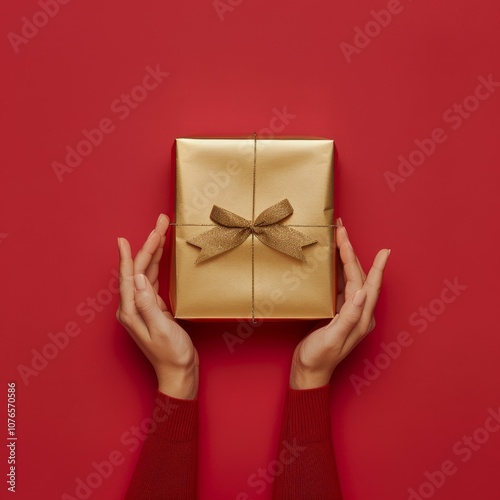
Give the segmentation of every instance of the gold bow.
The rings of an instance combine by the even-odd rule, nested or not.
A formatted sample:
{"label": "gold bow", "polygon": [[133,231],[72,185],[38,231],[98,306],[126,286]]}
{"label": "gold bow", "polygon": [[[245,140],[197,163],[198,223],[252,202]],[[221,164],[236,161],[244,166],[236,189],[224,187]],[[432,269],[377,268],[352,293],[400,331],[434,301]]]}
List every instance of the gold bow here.
{"label": "gold bow", "polygon": [[255,235],[260,241],[271,248],[302,261],[306,260],[301,248],[317,242],[306,235],[290,227],[278,223],[293,213],[293,208],[287,198],[266,209],[252,222],[214,204],[209,218],[219,225],[189,240],[187,242],[202,249],[195,263],[199,263],[239,246],[251,235]]}

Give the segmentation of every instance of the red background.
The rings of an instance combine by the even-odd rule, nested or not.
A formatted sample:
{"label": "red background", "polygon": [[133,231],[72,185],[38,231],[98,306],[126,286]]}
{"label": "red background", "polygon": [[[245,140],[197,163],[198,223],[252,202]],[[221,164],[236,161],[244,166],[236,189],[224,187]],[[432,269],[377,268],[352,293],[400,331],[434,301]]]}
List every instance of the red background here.
{"label": "red background", "polygon": [[[342,217],[365,269],[379,248],[393,248],[377,313],[378,327],[335,372],[332,387],[332,428],[345,500],[405,499],[448,459],[455,467],[438,488],[423,485],[422,494],[438,499],[499,499],[500,436],[487,413],[500,410],[496,279],[499,275],[497,232],[499,138],[500,87],[481,102],[467,97],[474,94],[480,76],[499,82],[500,4],[495,0],[401,1],[399,11],[383,28],[367,25],[373,36],[347,60],[339,44],[354,44],[355,26],[363,30],[373,16],[369,11],[387,9],[386,0],[292,2],[256,0],[231,0],[233,6],[219,17],[211,0],[189,2],[89,1],[68,3],[16,51],[7,34],[21,34],[24,15],[30,21],[42,7],[31,0],[6,4],[2,18],[2,158],[0,248],[2,287],[2,381],[5,400],[8,381],[17,381],[17,498],[21,499],[74,497],[78,478],[84,479],[115,450],[124,458],[92,493],[90,499],[122,498],[139,452],[126,443],[132,429],[150,415],[155,387],[154,371],[114,317],[118,297],[105,291],[117,267],[116,236],[128,236],[136,252],[162,210],[171,214],[172,147],[175,136],[247,134],[270,127],[275,108],[296,115],[276,135],[320,136],[336,139],[336,214]],[[260,496],[246,483],[249,476],[274,459],[291,354],[310,324],[275,324],[263,326],[230,353],[221,336],[224,331],[235,332],[235,324],[187,325],[201,356],[200,499],[233,499],[242,491],[254,498],[270,499],[271,486]],[[75,169],[58,180],[51,163],[65,161],[66,145],[74,147],[105,117],[116,126]],[[397,173],[399,155],[406,157],[436,128],[443,128],[448,139],[391,190],[384,173]],[[111,108],[112,102],[142,82],[147,66],[171,73],[123,120]],[[82,331],[43,368],[23,382],[19,365],[31,366],[34,350],[39,352],[72,320]],[[413,341],[395,360],[378,355],[405,330]],[[92,316],[79,305],[96,296],[108,303]],[[446,279],[468,288],[446,296],[449,305],[440,300]],[[474,110],[459,122],[451,106],[465,103]],[[2,478],[7,470],[7,450],[2,446],[1,462]],[[418,308],[430,305],[434,315],[425,320]],[[372,378],[356,389],[353,376]],[[384,368],[364,374],[369,362]],[[6,414],[2,414],[2,439],[6,439]],[[164,261],[163,291],[168,278]]]}

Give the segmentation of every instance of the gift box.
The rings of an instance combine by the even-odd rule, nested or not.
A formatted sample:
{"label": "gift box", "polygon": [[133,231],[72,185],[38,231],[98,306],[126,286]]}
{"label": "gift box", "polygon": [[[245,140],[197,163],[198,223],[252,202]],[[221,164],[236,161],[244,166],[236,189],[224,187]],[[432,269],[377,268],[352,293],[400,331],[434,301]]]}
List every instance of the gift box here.
{"label": "gift box", "polygon": [[234,319],[309,319],[332,318],[335,313],[335,270],[333,192],[333,140],[306,138],[261,139],[251,138],[176,138],[176,201],[173,228],[172,271],[170,297],[172,312],[179,319],[229,320]]}

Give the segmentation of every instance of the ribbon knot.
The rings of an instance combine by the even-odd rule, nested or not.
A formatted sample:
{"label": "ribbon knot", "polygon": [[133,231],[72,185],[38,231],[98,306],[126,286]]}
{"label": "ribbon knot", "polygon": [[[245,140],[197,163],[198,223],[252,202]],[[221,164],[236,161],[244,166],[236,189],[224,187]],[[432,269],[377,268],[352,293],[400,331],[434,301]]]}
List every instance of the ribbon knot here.
{"label": "ribbon knot", "polygon": [[187,242],[202,249],[195,263],[199,263],[239,246],[251,235],[256,237],[267,246],[299,260],[306,260],[302,248],[317,242],[306,235],[288,226],[283,226],[280,222],[293,213],[293,208],[287,198],[261,212],[254,221],[248,220],[214,204],[209,218],[218,225],[217,226],[189,240]]}

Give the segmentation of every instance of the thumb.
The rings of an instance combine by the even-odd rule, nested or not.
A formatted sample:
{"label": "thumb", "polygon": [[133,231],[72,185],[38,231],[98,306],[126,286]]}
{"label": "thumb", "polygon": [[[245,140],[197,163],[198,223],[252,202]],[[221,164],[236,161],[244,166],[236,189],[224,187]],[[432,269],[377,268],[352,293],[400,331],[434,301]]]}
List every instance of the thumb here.
{"label": "thumb", "polygon": [[144,321],[149,331],[160,328],[165,319],[165,318],[156,300],[156,293],[148,279],[144,274],[135,274],[134,277],[135,299],[135,303],[137,310]]}

